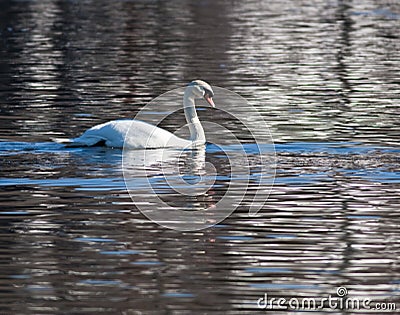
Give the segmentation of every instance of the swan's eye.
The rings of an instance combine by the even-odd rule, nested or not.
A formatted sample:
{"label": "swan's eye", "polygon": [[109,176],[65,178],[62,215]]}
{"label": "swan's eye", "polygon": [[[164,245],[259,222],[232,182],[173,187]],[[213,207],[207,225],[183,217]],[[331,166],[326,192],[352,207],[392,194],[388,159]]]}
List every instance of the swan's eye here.
{"label": "swan's eye", "polygon": [[205,88],[204,87],[205,95],[209,95],[207,96],[212,97],[214,96],[214,93],[211,91]]}

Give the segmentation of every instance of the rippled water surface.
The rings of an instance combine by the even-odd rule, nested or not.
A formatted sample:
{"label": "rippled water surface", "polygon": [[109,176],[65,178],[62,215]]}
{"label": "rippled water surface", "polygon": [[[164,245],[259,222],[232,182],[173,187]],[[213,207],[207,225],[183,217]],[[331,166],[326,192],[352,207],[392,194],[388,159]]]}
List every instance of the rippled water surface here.
{"label": "rippled water surface", "polygon": [[[0,3],[0,314],[247,314],[258,311],[257,302],[266,293],[271,297],[324,298],[336,293],[337,287],[346,287],[350,297],[369,298],[374,302],[394,302],[400,310],[400,118],[400,3],[388,0],[334,1],[92,1],[6,1]],[[67,148],[51,139],[74,137],[93,125],[117,118],[132,118],[149,100],[171,89],[182,86],[196,77],[238,93],[261,112],[271,129],[259,131],[274,138],[276,153],[276,179],[271,191],[261,184],[258,188],[267,200],[257,216],[249,216],[246,201],[231,199],[240,205],[229,218],[211,228],[195,232],[180,232],[163,228],[144,217],[132,202],[125,185],[121,166],[122,150],[101,147],[89,148]],[[190,211],[210,206],[226,193],[230,180],[238,193],[243,184],[240,178],[230,177],[225,151],[236,149],[216,129],[210,128],[205,133],[214,142],[206,147],[205,160],[215,166],[216,182],[208,193],[191,198],[172,193],[164,183],[157,162],[148,166],[158,194]],[[199,111],[200,119],[225,124],[240,138],[255,175],[260,157],[271,159],[271,145],[265,142],[255,151],[244,129],[234,124],[220,112],[202,106]],[[172,131],[182,126],[184,116],[179,112],[163,121],[161,126]],[[149,123],[164,115],[166,108],[155,107],[148,115]],[[331,314],[348,314],[356,311],[331,309]],[[139,190],[142,177],[137,176]]]}

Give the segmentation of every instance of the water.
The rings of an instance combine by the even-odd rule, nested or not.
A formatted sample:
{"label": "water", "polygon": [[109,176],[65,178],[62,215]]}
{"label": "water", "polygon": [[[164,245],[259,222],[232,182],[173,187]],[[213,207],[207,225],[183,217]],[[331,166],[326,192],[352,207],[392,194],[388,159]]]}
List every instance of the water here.
{"label": "water", "polygon": [[[400,6],[394,1],[244,1],[223,1],[18,1],[0,2],[0,266],[1,270],[0,309],[3,314],[189,314],[197,313],[244,314],[257,310],[257,300],[266,294],[275,297],[326,297],[340,286],[346,287],[350,296],[368,297],[377,302],[396,302],[400,308],[399,232],[400,180],[399,118]],[[89,127],[108,120],[133,117],[147,102],[162,93],[195,79],[200,78],[239,93],[262,113],[274,138],[277,157],[276,179],[268,200],[256,217],[249,217],[247,207],[241,206],[228,218],[214,227],[196,232],[179,232],[163,228],[147,220],[132,203],[122,176],[120,150],[103,148],[65,148],[50,139],[76,136]],[[208,145],[205,158],[214,164],[219,174],[213,199],[226,193],[226,158],[218,147]],[[199,112],[202,120],[224,122],[241,138],[246,139],[246,132],[219,113],[203,108]],[[183,115],[176,115],[163,122],[163,127],[173,131],[182,125]],[[252,162],[268,152],[267,143],[261,152],[255,152],[250,142],[243,146]],[[164,108],[154,108],[148,121],[165,114]],[[215,130],[207,130],[209,137],[219,140]],[[352,311],[331,310],[332,314],[357,313]],[[184,206],[193,205],[194,201],[186,198]],[[221,139],[221,148],[232,148]],[[235,187],[241,187],[241,179],[235,179]],[[173,195],[168,202],[181,202]],[[205,198],[203,204],[213,202]]]}

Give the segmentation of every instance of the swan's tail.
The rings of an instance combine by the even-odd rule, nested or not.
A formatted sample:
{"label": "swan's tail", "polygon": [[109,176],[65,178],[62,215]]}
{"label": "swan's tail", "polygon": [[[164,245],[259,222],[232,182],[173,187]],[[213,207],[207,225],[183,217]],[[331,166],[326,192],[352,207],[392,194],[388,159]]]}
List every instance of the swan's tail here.
{"label": "swan's tail", "polygon": [[73,139],[65,138],[51,138],[52,141],[60,144],[68,144],[73,142]]}
{"label": "swan's tail", "polygon": [[98,142],[102,140],[102,139],[95,138],[91,138],[85,137],[85,139],[77,138],[70,139],[68,138],[52,138],[52,141],[65,145],[67,147],[84,147],[93,146],[97,144]]}

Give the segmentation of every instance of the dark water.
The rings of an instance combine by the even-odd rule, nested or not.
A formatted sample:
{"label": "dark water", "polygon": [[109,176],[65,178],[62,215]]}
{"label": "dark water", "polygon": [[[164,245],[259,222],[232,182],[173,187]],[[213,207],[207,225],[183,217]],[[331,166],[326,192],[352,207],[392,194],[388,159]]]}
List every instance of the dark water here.
{"label": "dark water", "polygon": [[[400,243],[399,239],[400,179],[400,39],[400,3],[393,1],[154,1],[0,1],[0,8],[0,313],[5,314],[246,314],[257,310],[257,300],[267,294],[274,297],[326,297],[340,286],[346,287],[351,297],[368,297],[375,302],[395,302],[400,309]],[[131,117],[151,99],[194,78],[200,78],[239,93],[260,110],[268,123],[276,145],[277,164],[275,184],[267,201],[256,217],[249,217],[246,207],[241,206],[226,220],[212,228],[196,232],[179,232],[163,228],[147,220],[134,206],[126,190],[121,171],[121,151],[103,148],[67,148],[51,142],[51,138],[76,136],[89,127],[112,119]],[[226,160],[218,149],[208,146],[207,157],[218,169],[224,169]],[[174,130],[184,119],[178,115],[165,122],[165,127]],[[221,119],[205,108],[200,114],[209,120]],[[257,156],[251,149],[251,144],[244,144],[250,158]],[[331,310],[331,314],[351,314],[351,310]],[[224,194],[224,185],[216,185],[215,192]],[[215,138],[219,136],[212,130],[206,130]],[[154,116],[164,111],[154,108]]]}

